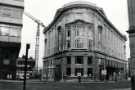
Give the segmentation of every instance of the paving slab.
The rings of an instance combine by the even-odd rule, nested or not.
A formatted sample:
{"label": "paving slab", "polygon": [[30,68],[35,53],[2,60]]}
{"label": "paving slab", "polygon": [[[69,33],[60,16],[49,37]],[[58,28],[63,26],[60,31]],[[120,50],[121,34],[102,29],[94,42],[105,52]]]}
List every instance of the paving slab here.
{"label": "paving slab", "polygon": [[122,88],[120,89],[111,89],[114,90],[131,90],[131,88]]}

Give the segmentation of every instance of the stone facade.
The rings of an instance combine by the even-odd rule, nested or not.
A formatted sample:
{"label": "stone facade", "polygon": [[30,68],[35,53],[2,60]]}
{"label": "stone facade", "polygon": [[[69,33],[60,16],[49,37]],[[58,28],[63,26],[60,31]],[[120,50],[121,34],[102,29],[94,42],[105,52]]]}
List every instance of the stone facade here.
{"label": "stone facade", "polygon": [[16,60],[19,54],[19,52],[21,45],[21,34],[22,24],[22,20],[24,8],[24,1],[22,0],[0,0],[0,79],[8,79],[10,75],[10,79],[15,79],[16,75]]}
{"label": "stone facade", "polygon": [[126,66],[126,56],[125,49],[126,49],[125,45],[126,37],[121,34],[113,25],[107,18],[103,10],[103,9],[100,8],[92,4],[90,4],[86,2],[75,2],[73,3],[67,4],[58,10],[52,23],[46,28],[44,32],[45,36],[45,43],[43,72],[43,78],[51,81],[56,80],[67,79],[71,79],[76,78],[78,74],[82,74],[80,75],[85,78],[97,79],[101,79],[102,77],[101,73],[104,69],[105,70],[107,71],[107,75],[106,79],[112,79],[114,73],[123,75],[123,77],[125,73],[124,73]]}

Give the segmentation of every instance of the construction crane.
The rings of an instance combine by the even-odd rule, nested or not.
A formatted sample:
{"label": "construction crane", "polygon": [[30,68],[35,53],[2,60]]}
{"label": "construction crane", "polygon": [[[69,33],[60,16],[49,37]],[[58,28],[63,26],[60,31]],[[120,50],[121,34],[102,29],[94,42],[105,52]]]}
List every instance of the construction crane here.
{"label": "construction crane", "polygon": [[35,64],[35,68],[38,72],[38,68],[39,54],[39,48],[40,40],[39,42],[40,38],[40,27],[41,25],[44,29],[45,27],[45,25],[43,24],[44,23],[34,17],[30,14],[26,12],[24,12],[24,16],[25,15],[31,19],[36,23],[37,23],[37,27],[36,38],[35,51],[35,59],[36,63]]}

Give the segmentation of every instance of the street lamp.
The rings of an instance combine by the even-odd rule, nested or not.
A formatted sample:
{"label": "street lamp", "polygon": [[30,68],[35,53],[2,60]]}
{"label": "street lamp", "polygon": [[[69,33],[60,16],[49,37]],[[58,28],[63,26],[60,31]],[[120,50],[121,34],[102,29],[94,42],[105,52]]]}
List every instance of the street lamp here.
{"label": "street lamp", "polygon": [[62,78],[61,80],[63,83],[64,79],[64,74],[63,70],[64,66],[63,68],[64,60],[63,61],[64,56],[61,60],[62,69],[61,67],[62,71]]}
{"label": "street lamp", "polygon": [[24,79],[23,86],[23,90],[26,90],[26,79],[27,69],[27,65],[28,55],[28,51],[30,47],[30,44],[26,44],[26,52],[25,61],[24,74]]}

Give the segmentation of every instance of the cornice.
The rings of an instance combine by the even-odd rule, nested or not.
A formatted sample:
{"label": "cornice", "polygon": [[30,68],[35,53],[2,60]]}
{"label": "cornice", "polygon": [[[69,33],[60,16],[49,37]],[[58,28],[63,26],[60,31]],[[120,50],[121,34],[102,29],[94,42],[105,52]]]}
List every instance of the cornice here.
{"label": "cornice", "polygon": [[90,9],[94,11],[100,15],[108,24],[111,28],[113,28],[126,42],[126,39],[124,35],[119,32],[116,28],[108,19],[105,14],[103,9],[93,5],[85,4],[75,4],[71,5],[68,6],[64,7],[63,7],[57,10],[56,14],[55,15],[54,20],[50,23],[52,24],[47,25],[49,26],[47,27],[46,28],[44,31],[45,34],[46,32],[47,31],[53,26],[63,13],[71,9],[81,8],[85,8]]}

